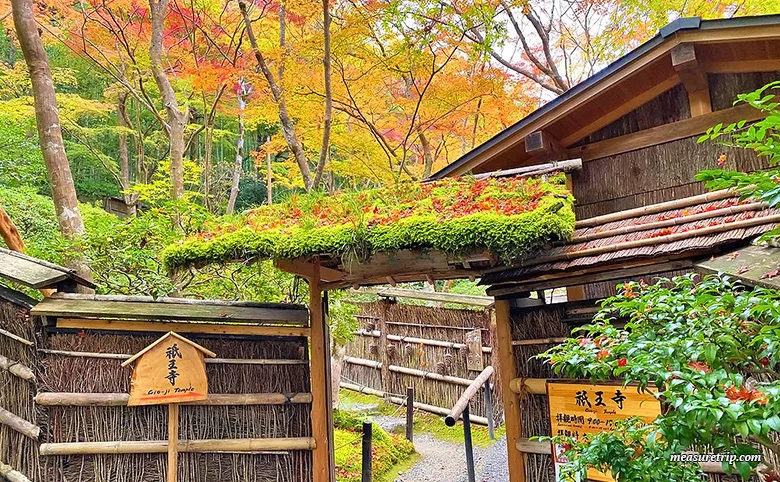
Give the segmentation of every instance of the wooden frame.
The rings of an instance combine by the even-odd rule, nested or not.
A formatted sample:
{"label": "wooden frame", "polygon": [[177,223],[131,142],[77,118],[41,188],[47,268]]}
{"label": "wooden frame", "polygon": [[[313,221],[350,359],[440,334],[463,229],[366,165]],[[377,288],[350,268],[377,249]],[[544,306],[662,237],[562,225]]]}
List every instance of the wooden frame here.
{"label": "wooden frame", "polygon": [[291,337],[310,337],[311,328],[288,326],[254,325],[242,324],[227,324],[205,323],[137,321],[119,320],[102,320],[67,318],[56,318],[56,328],[61,329],[96,330],[111,331],[148,332],[163,332],[174,331],[185,334],[247,335],[258,336]]}

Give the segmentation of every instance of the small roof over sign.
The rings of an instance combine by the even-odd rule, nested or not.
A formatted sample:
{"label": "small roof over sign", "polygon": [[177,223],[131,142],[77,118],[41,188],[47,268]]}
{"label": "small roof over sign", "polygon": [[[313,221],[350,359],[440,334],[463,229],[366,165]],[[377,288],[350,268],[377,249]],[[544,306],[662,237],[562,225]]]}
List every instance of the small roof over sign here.
{"label": "small roof over sign", "polygon": [[58,284],[68,281],[94,289],[96,286],[91,282],[81,277],[73,270],[29,256],[0,247],[0,276],[9,280],[35,289],[56,288]]}
{"label": "small roof over sign", "polygon": [[753,245],[701,262],[695,264],[695,269],[704,274],[719,273],[725,274],[737,279],[750,286],[760,286],[768,288],[780,288],[780,248],[769,246]]}
{"label": "small roof over sign", "polygon": [[183,342],[192,346],[204,353],[204,355],[211,357],[216,357],[215,353],[188,339],[171,331],[162,336],[156,341],[145,348],[122,363],[121,366],[124,367],[129,365],[134,362],[146,353],[169,337],[173,337],[178,339]]}

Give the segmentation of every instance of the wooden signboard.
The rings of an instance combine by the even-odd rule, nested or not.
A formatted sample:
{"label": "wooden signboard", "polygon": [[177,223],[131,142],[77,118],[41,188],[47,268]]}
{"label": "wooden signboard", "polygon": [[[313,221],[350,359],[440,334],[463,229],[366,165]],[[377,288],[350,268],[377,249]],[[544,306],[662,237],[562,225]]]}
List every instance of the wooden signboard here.
{"label": "wooden signboard", "polygon": [[[639,393],[636,387],[617,385],[594,385],[587,382],[576,383],[547,381],[547,391],[550,411],[551,431],[552,436],[564,435],[577,439],[586,434],[593,434],[613,429],[616,421],[627,419],[634,416],[650,422],[662,413],[660,403],[651,393]],[[553,443],[552,452],[557,473],[558,465],[568,462],[562,454],[563,448]],[[591,469],[588,473],[588,479],[599,481],[613,481],[611,476]]]}
{"label": "wooden signboard", "polygon": [[476,329],[466,333],[467,355],[467,364],[468,370],[480,372],[484,369],[482,346],[481,329]]}
{"label": "wooden signboard", "polygon": [[216,357],[215,353],[173,332],[169,332],[123,363],[122,367],[135,363],[131,383],[129,406],[169,404],[168,431],[168,471],[167,482],[175,482],[177,478],[178,452],[179,403],[203,400],[208,399],[208,383],[204,356]]}

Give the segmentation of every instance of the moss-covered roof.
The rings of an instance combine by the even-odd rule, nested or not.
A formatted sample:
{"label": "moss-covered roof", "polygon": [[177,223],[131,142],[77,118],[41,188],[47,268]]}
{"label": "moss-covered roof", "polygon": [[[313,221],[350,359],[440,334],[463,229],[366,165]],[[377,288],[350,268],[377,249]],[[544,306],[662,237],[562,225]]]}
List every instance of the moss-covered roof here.
{"label": "moss-covered roof", "polygon": [[211,230],[167,248],[162,256],[169,269],[257,257],[279,260],[304,258],[318,255],[341,256],[347,255],[367,260],[372,254],[412,249],[429,249],[455,255],[486,251],[503,260],[515,259],[536,249],[548,242],[570,238],[574,229],[573,198],[566,188],[563,174],[542,177],[451,178],[424,184],[406,184],[356,192],[344,192],[333,195],[320,193],[293,196],[288,202],[258,208],[211,226]]}

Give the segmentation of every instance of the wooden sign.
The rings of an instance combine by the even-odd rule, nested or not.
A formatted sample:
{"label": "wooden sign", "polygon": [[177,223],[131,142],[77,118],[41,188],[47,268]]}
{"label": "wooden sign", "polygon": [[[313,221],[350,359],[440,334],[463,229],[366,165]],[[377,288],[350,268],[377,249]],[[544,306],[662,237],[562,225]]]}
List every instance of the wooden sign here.
{"label": "wooden sign", "polygon": [[121,365],[126,366],[135,362],[131,383],[129,406],[166,404],[205,400],[208,395],[208,387],[204,355],[215,357],[214,353],[195,343],[173,332],[169,332]]}
{"label": "wooden sign", "polygon": [[[648,422],[652,421],[661,414],[660,402],[649,392],[639,393],[636,387],[617,385],[593,385],[587,382],[578,383],[547,381],[547,390],[550,412],[551,432],[552,436],[567,436],[578,439],[587,434],[593,434],[610,430],[615,427],[615,422],[632,417],[638,417]],[[564,448],[553,443],[553,456],[557,471],[559,465],[569,463],[562,454]],[[588,473],[588,479],[599,481],[613,481],[611,476],[591,469]]]}
{"label": "wooden sign", "polygon": [[482,346],[481,329],[476,329],[466,333],[467,357],[467,364],[468,370],[481,372],[484,368]]}

